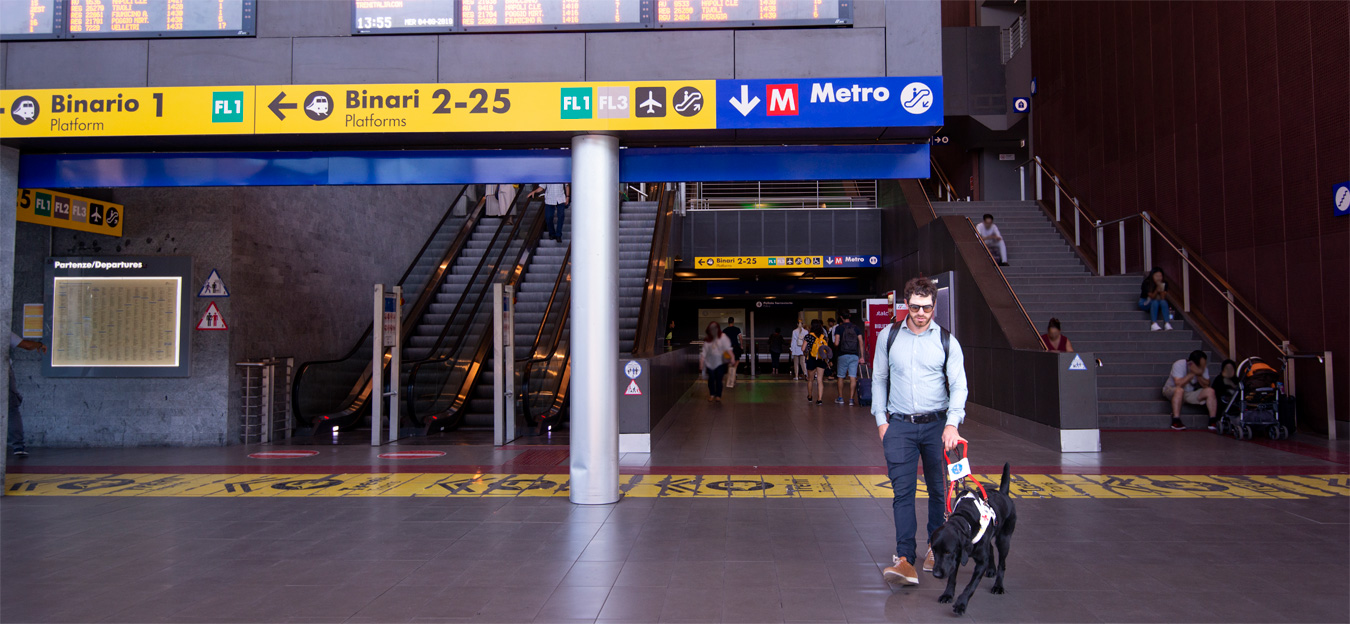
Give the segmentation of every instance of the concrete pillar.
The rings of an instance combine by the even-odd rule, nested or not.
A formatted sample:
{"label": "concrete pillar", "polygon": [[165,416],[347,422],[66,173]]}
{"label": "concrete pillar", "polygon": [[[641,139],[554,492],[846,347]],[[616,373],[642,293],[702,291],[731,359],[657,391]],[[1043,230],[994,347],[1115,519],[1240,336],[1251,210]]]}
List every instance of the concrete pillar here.
{"label": "concrete pillar", "polygon": [[[0,267],[5,267],[0,272],[0,324],[6,332],[12,331],[15,244],[16,226],[16,204],[19,163],[19,150],[8,147],[0,147]],[[5,338],[6,356],[0,359],[0,386],[6,398],[0,406],[0,454],[0,483],[4,483],[5,465],[8,455],[8,410],[9,368],[10,364],[8,334]]]}
{"label": "concrete pillar", "polygon": [[618,299],[619,143],[617,137],[600,135],[578,135],[572,140],[572,249],[570,321],[572,361],[570,424],[570,500],[578,504],[607,504],[619,501],[618,446]]}

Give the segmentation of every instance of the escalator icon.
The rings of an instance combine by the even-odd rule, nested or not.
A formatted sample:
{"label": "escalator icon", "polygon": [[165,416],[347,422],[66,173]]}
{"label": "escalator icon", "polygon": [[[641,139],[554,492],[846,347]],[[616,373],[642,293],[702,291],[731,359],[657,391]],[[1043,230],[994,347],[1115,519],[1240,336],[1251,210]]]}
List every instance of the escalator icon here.
{"label": "escalator icon", "polygon": [[921,114],[928,111],[931,107],[933,102],[933,93],[927,85],[921,82],[911,82],[901,90],[900,102],[903,109],[912,114]]}

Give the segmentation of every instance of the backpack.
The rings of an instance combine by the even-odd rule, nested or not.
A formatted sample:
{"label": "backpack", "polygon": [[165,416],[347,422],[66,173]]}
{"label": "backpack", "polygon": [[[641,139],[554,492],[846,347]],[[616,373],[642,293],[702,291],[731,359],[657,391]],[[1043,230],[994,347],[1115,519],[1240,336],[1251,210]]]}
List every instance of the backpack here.
{"label": "backpack", "polygon": [[813,333],[808,335],[813,339],[812,340],[809,350],[810,357],[817,360],[827,361],[832,359],[832,352],[825,336],[818,336]]}
{"label": "backpack", "polygon": [[839,339],[839,348],[840,354],[855,355],[859,355],[859,333],[858,328],[851,323],[849,323],[836,330],[836,335]]}
{"label": "backpack", "polygon": [[[944,353],[943,369],[944,391],[949,394],[949,382],[946,369],[949,357],[950,332],[944,328],[940,327],[940,340]],[[898,334],[899,329],[903,321],[893,323],[890,327],[886,343],[886,354],[888,358],[894,342]],[[882,405],[889,405],[887,396],[887,401]],[[889,384],[887,384],[887,390],[889,390]]]}

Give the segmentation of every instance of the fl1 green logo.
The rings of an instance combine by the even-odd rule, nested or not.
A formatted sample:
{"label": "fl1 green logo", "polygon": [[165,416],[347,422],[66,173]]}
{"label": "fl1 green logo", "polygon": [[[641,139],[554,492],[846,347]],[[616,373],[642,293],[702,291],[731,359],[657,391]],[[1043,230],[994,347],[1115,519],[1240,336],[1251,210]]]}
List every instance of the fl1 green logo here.
{"label": "fl1 green logo", "polygon": [[212,123],[243,123],[243,91],[232,91],[230,92],[213,92],[213,98]]}
{"label": "fl1 green logo", "polygon": [[561,119],[592,119],[593,96],[592,89],[588,87],[561,88]]}

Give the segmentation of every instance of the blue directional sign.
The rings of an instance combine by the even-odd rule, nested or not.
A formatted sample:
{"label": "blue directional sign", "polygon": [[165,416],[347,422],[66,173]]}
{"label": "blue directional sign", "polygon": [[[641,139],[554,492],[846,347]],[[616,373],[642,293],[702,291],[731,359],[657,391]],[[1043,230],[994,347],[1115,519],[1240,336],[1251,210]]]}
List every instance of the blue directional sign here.
{"label": "blue directional sign", "polygon": [[827,78],[812,79],[717,80],[717,127],[721,129],[886,127],[935,127],[943,125],[942,77],[932,76],[919,77]]}
{"label": "blue directional sign", "polygon": [[1022,98],[1021,97],[1013,99],[1013,108],[1015,113],[1024,113],[1029,110],[1030,102],[1029,98]]}
{"label": "blue directional sign", "polygon": [[1345,216],[1350,215],[1350,182],[1344,182],[1333,187],[1333,216]]}

